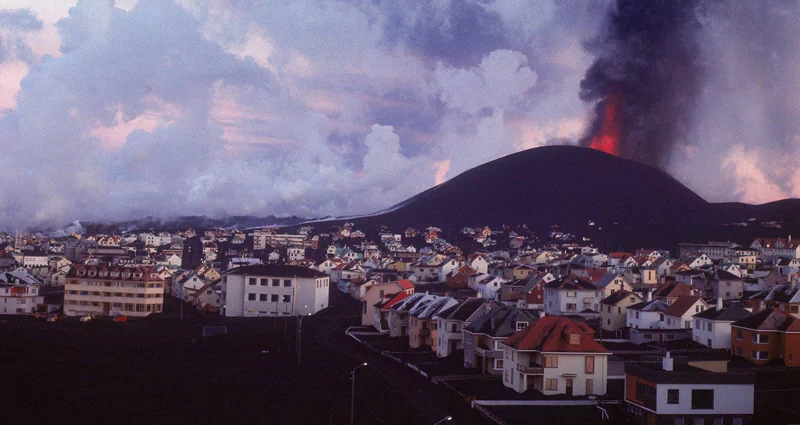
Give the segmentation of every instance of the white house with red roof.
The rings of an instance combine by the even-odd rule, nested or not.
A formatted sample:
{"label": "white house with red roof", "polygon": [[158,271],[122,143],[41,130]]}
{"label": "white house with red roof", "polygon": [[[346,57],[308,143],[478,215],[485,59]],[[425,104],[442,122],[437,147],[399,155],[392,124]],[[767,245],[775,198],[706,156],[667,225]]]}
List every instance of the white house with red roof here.
{"label": "white house with red roof", "polygon": [[762,257],[800,258],[800,239],[793,239],[791,235],[786,238],[757,238],[749,247],[761,251]]}
{"label": "white house with red roof", "polygon": [[504,367],[503,384],[521,394],[531,389],[539,391],[545,395],[563,394],[573,396],[604,395],[607,389],[607,362],[610,352],[593,339],[594,330],[586,324],[573,322],[563,317],[547,316],[539,319],[532,325],[513,334],[502,342]]}
{"label": "white house with red roof", "polygon": [[390,298],[401,292],[411,296],[414,292],[414,286],[412,282],[406,279],[397,281],[381,283],[376,283],[370,286],[360,298],[362,302],[362,325],[367,326],[373,324],[375,320],[375,310],[377,305],[382,305]]}

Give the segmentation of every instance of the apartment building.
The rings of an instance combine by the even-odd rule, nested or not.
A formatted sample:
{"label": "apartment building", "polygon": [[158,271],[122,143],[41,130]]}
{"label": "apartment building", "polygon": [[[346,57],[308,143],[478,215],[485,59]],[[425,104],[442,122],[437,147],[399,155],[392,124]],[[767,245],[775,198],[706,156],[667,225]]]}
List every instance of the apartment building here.
{"label": "apartment building", "polygon": [[285,315],[310,315],[328,307],[330,277],[324,273],[304,267],[275,264],[262,264],[242,267],[225,272],[222,277],[222,294],[223,314],[228,317],[251,317]]}
{"label": "apartment building", "polygon": [[142,317],[163,311],[164,281],[153,267],[121,266],[110,266],[100,265],[96,266],[74,265],[68,273],[65,280],[64,305],[64,314],[69,316],[84,315],[124,315],[136,317]]}

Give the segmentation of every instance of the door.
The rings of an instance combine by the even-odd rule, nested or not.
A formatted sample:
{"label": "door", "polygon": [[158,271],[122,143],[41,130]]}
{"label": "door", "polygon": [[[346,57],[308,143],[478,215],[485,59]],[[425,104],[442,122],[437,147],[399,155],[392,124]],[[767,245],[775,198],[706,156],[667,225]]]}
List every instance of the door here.
{"label": "door", "polygon": [[566,378],[566,395],[571,396],[573,395],[573,378]]}

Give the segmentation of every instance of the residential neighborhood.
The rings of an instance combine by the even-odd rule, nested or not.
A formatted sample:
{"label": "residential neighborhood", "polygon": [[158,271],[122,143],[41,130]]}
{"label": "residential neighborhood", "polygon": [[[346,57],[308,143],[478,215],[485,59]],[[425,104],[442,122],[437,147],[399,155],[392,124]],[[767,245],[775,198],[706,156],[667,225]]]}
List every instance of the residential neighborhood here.
{"label": "residential neighborhood", "polygon": [[166,314],[166,305],[180,305],[179,320],[199,314],[207,320],[272,320],[325,315],[345,305],[357,312],[357,320],[340,317],[353,348],[364,346],[458,393],[464,391],[493,401],[467,404],[485,418],[503,424],[501,405],[522,409],[519,400],[530,400],[524,411],[533,416],[549,400],[558,400],[548,415],[570,406],[596,406],[591,423],[699,423],[750,424],[767,402],[758,397],[760,372],[793,371],[800,363],[800,344],[792,341],[800,332],[800,257],[792,238],[759,238],[746,248],[731,242],[689,243],[677,247],[606,253],[574,240],[544,240],[524,229],[477,227],[450,235],[432,226],[426,229],[362,229],[348,222],[340,226],[305,225],[298,234],[286,229],[188,229],[100,235],[78,234],[56,237],[31,234],[0,234],[0,305],[3,315],[54,320],[146,321]]}

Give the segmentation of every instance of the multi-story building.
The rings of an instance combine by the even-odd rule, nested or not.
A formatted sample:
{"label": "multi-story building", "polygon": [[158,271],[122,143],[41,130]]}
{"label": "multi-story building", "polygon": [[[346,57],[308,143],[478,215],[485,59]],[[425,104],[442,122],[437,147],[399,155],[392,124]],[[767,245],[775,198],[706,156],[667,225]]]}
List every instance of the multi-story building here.
{"label": "multi-story building", "polygon": [[668,352],[661,363],[626,363],[625,398],[630,423],[638,425],[670,425],[717,424],[746,425],[752,423],[754,408],[754,390],[755,378],[754,374],[710,371],[675,361]]}
{"label": "multi-story building", "polygon": [[586,324],[573,322],[564,317],[549,316],[541,318],[531,326],[516,332],[502,342],[504,367],[503,378],[503,385],[522,393],[532,388],[546,395],[564,394],[570,396],[605,395],[607,387],[607,360],[610,352],[593,339],[594,330]]}
{"label": "multi-story building", "polygon": [[548,315],[579,315],[589,317],[599,317],[599,302],[603,298],[602,291],[589,279],[570,274],[545,284],[544,298],[545,310]]}
{"label": "multi-story building", "polygon": [[759,250],[763,257],[800,258],[800,240],[797,239],[793,240],[791,234],[786,238],[757,238],[750,246],[751,248]]}
{"label": "multi-story building", "polygon": [[742,305],[737,303],[724,306],[721,298],[718,298],[715,308],[709,308],[704,311],[693,315],[693,328],[692,332],[694,341],[698,343],[714,349],[731,349],[731,324],[736,321],[743,319],[751,315],[751,312],[745,309]]}
{"label": "multi-story building", "polygon": [[463,348],[463,328],[489,312],[493,308],[498,307],[500,304],[495,301],[488,300],[480,298],[470,298],[437,313],[434,317],[437,323],[436,328],[437,337],[436,348],[437,357],[446,357],[458,350]]}
{"label": "multi-story building", "polygon": [[412,295],[415,289],[413,283],[406,279],[396,281],[377,283],[369,287],[366,291],[360,298],[362,305],[362,325],[367,326],[374,323],[375,311],[376,308],[383,305],[387,300],[394,297],[394,295],[400,292],[404,292],[408,295]]}
{"label": "multi-story building", "polygon": [[96,266],[74,265],[67,275],[64,296],[64,314],[69,316],[82,315],[124,315],[140,317],[163,311],[164,281],[153,267],[144,267],[108,266],[102,265]]}
{"label": "multi-story building", "polygon": [[273,264],[245,266],[225,272],[222,277],[222,299],[224,315],[230,317],[250,317],[284,315],[310,315],[328,307],[330,277],[323,273],[306,267]]}
{"label": "multi-story building", "polygon": [[635,293],[626,290],[622,290],[614,293],[601,300],[601,328],[606,331],[610,331],[614,332],[627,326],[627,308],[632,305],[640,303],[643,301],[641,297]]}
{"label": "multi-story building", "polygon": [[800,366],[800,320],[793,316],[779,309],[766,309],[731,324],[731,354],[742,357],[757,365],[764,365],[773,360],[781,360],[786,366],[793,367]]}
{"label": "multi-story building", "polygon": [[786,312],[800,319],[800,289],[796,286],[794,280],[790,283],[786,284],[775,285],[768,289],[763,290],[753,295],[749,298],[750,306],[754,314],[766,309],[776,308]]}
{"label": "multi-story building", "polygon": [[304,247],[306,243],[307,237],[306,235],[296,234],[274,234],[270,232],[260,231],[256,231],[253,235],[254,249],[259,250],[263,250],[269,247]]}
{"label": "multi-story building", "polygon": [[437,334],[437,320],[434,320],[434,316],[440,311],[456,305],[457,301],[451,297],[432,295],[427,295],[409,311],[409,346],[412,348],[419,348],[425,346],[429,347],[436,352]]}
{"label": "multi-story building", "polygon": [[501,344],[504,339],[516,332],[529,326],[539,318],[538,311],[522,309],[506,306],[502,306],[493,309],[489,312],[463,328],[464,368],[476,368],[480,373],[487,375],[501,375],[504,367],[503,352]]}
{"label": "multi-story building", "polygon": [[44,297],[39,294],[39,286],[37,285],[18,282],[12,283],[0,282],[0,307],[2,314],[7,315],[30,314],[36,311],[37,304],[44,304]]}

